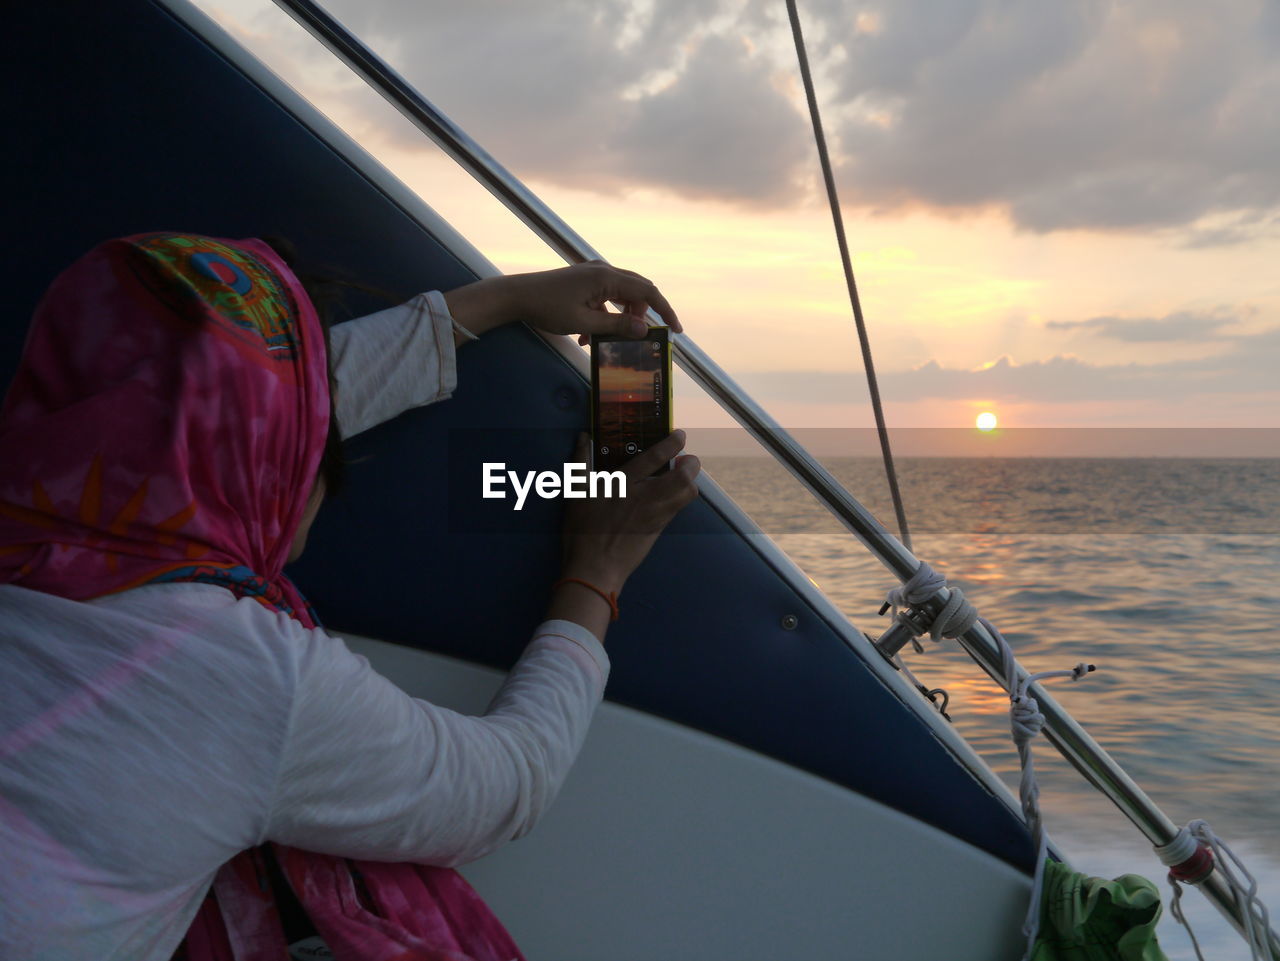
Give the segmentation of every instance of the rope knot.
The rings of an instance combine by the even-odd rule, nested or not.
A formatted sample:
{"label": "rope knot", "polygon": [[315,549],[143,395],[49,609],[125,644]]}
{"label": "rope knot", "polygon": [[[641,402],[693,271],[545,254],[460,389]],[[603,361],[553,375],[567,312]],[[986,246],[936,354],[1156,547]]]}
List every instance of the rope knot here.
{"label": "rope knot", "polygon": [[1045,716],[1040,712],[1037,700],[1026,693],[1011,698],[1011,709],[1010,713],[1013,732],[1015,739],[1027,740],[1036,736],[1042,731],[1045,721]]}
{"label": "rope knot", "polygon": [[1273,961],[1278,956],[1274,953],[1268,910],[1258,896],[1258,884],[1241,860],[1204,820],[1196,819],[1180,829],[1171,841],[1154,849],[1162,863],[1170,868],[1168,876],[1173,895],[1170,911],[1177,922],[1187,929],[1199,961],[1204,961],[1197,939],[1181,909],[1182,884],[1197,884],[1216,872],[1230,889],[1238,909],[1238,928],[1249,945],[1251,957],[1257,961]]}
{"label": "rope knot", "polygon": [[945,578],[933,570],[927,563],[922,561],[910,578],[899,586],[887,591],[886,600],[893,609],[895,616],[900,608],[920,603],[935,595],[945,584]]}
{"label": "rope knot", "polygon": [[959,637],[971,629],[978,619],[977,613],[959,588],[947,585],[945,578],[923,560],[912,576],[898,588],[891,589],[886,596],[886,604],[891,607],[894,619],[907,624],[914,631],[916,627],[899,614],[902,608],[920,605],[936,595],[946,587],[949,591],[948,600],[933,620],[928,629],[928,634],[934,641]]}
{"label": "rope knot", "polygon": [[959,588],[949,587],[944,578],[923,561],[900,587],[889,591],[882,614],[892,605],[895,620],[901,621],[910,629],[917,652],[921,649],[913,636],[922,629],[922,617],[899,614],[902,607],[918,608],[948,588],[947,600],[928,626],[927,632],[935,641],[964,635],[980,622],[994,641],[1000,656],[1003,678],[1010,695],[1010,724],[1021,767],[1019,794],[1022,810],[1038,853],[1032,896],[1023,928],[1027,941],[1026,959],[1032,954],[1039,925],[1040,900],[1047,849],[1039,810],[1038,793],[1030,742],[1044,729],[1046,719],[1036,699],[1027,692],[1031,684],[1053,677],[1068,677],[1074,681],[1094,670],[1094,665],[1081,662],[1069,670],[1048,671],[1022,676],[1008,642],[990,622],[980,617]]}

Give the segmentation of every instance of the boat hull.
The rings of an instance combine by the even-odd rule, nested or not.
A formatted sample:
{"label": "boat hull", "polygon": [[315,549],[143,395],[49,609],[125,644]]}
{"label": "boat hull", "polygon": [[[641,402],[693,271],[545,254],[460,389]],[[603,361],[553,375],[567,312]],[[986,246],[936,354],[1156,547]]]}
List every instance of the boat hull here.
{"label": "boat hull", "polygon": [[[553,806],[529,835],[460,870],[496,912],[530,960],[609,961],[782,959],[886,961],[943,956],[952,961],[993,961],[1018,958],[1025,942],[1019,930],[1031,888],[1028,876],[986,852],[878,801],[722,739],[607,701],[599,707],[581,754]],[[506,674],[468,662],[345,634],[348,645],[409,693],[468,714],[481,714]]]}

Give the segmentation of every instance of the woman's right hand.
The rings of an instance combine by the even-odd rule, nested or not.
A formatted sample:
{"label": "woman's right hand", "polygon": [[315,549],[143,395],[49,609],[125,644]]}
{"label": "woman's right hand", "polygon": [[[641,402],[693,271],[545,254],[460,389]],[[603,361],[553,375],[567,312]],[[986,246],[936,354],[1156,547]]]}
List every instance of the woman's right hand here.
{"label": "woman's right hand", "polygon": [[[661,532],[678,512],[698,495],[696,478],[700,470],[699,458],[687,454],[676,459],[670,471],[651,477],[663,464],[674,458],[685,445],[685,432],[678,430],[641,453],[621,468],[626,477],[626,498],[589,498],[567,502],[564,521],[562,577],[579,578],[607,592],[621,592],[624,582],[646,556]],[[588,463],[589,438],[583,433],[576,444],[575,461]]]}

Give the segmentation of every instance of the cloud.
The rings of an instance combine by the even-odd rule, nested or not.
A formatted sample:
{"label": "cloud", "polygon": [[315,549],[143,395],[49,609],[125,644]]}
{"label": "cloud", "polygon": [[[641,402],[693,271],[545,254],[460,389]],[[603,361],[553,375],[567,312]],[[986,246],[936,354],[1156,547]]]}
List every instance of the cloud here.
{"label": "cloud", "polygon": [[1103,316],[1077,321],[1049,321],[1045,326],[1050,329],[1066,330],[1082,329],[1113,339],[1133,343],[1144,343],[1182,341],[1199,341],[1218,338],[1220,328],[1229,325],[1237,319],[1231,312],[1220,309],[1210,313],[1178,311],[1159,318],[1126,318]]}
{"label": "cloud", "polygon": [[[1280,12],[1272,0],[1135,0],[1121,5],[1100,0],[808,0],[801,10],[844,203],[883,211],[922,205],[959,211],[995,206],[1027,230],[1171,228],[1188,247],[1238,243],[1276,227],[1270,215],[1280,204]],[[785,204],[813,185],[816,166],[785,15],[772,0],[598,0],[550,0],[521,4],[495,0],[331,0],[330,9],[389,58],[405,76],[519,175],[603,191],[650,185],[686,196],[758,205]]]}
{"label": "cloud", "polygon": [[675,81],[666,89],[636,102],[635,109],[615,143],[623,158],[622,171],[635,179],[663,185],[682,193],[731,199],[749,196],[758,201],[775,202],[795,198],[801,186],[796,173],[809,158],[807,131],[795,111],[770,80],[770,67],[763,57],[743,57],[744,43],[712,35],[700,43]]}
{"label": "cloud", "polygon": [[[800,187],[798,170],[809,161],[807,127],[774,82],[779,70],[769,57],[755,52],[742,31],[724,27],[727,3],[645,5],[614,0],[528,4],[384,1],[376,4],[344,0],[331,5],[336,15],[395,64],[405,77],[519,176],[611,192],[635,186],[659,187],[686,196],[768,206],[793,199]],[[403,145],[421,144],[409,134]]]}
{"label": "cloud", "polygon": [[[1275,235],[1276,228],[1280,226],[1280,213],[1260,210],[1241,211],[1219,223],[1199,225],[1181,232],[1180,246],[1191,249],[1232,246],[1255,242]],[[1280,10],[1280,4],[1275,8]]]}
{"label": "cloud", "polygon": [[[874,14],[879,27],[831,44],[847,61],[837,70],[840,102],[848,107],[839,128],[846,160],[843,183],[863,202],[886,206],[919,202],[942,207],[1003,206],[1019,226],[1039,232],[1065,228],[1118,228],[1185,225],[1214,212],[1268,209],[1280,201],[1280,74],[1274,20],[1265,3],[1145,0],[1123,5],[1080,0],[1026,0],[1017,4],[975,0],[938,5],[930,0],[900,0],[891,4],[858,4],[857,9]],[[852,9],[846,4],[827,3],[829,16]]]}
{"label": "cloud", "polygon": [[[885,400],[898,403],[924,398],[983,399],[1022,403],[1077,404],[1082,401],[1181,400],[1194,395],[1248,394],[1275,390],[1274,358],[1280,355],[1280,327],[1258,333],[1234,337],[1226,351],[1192,360],[1142,364],[1096,364],[1063,355],[1020,364],[1005,356],[979,369],[948,368],[933,359],[911,370],[880,372],[877,377]],[[840,403],[866,396],[862,372],[796,371],[744,373],[737,378],[748,392],[763,402],[802,399],[810,403]]]}

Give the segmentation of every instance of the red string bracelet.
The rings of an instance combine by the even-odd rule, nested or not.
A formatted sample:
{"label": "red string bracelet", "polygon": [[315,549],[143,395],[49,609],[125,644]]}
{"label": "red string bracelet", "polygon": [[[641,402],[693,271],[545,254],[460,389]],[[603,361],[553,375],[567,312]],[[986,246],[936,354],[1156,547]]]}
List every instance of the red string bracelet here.
{"label": "red string bracelet", "polygon": [[609,604],[611,611],[610,622],[619,620],[619,611],[616,592],[606,592],[590,583],[578,578],[568,577],[559,580],[553,584],[552,591],[565,583],[575,583],[585,587],[597,593]]}

